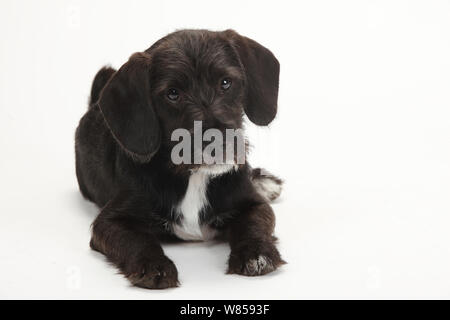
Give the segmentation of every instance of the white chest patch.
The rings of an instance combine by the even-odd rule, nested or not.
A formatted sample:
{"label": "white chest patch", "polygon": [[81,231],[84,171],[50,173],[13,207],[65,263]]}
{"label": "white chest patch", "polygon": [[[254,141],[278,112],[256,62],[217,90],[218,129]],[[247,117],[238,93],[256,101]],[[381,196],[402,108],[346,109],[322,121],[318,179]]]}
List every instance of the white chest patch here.
{"label": "white chest patch", "polygon": [[211,239],[215,236],[215,232],[207,226],[200,224],[200,212],[209,205],[207,197],[207,187],[210,180],[215,177],[219,176],[237,168],[235,165],[223,164],[225,165],[214,165],[200,168],[191,174],[184,197],[178,205],[176,209],[176,213],[180,218],[180,224],[173,223],[172,227],[175,235],[184,240],[206,240]]}

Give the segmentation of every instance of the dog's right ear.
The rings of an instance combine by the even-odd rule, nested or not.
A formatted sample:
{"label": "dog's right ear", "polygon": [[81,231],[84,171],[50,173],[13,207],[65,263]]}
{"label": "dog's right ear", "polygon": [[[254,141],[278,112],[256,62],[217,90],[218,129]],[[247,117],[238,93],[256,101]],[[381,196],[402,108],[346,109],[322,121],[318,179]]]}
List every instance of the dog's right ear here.
{"label": "dog's right ear", "polygon": [[157,151],[160,145],[161,136],[159,122],[151,102],[149,77],[151,58],[147,53],[135,53],[130,58],[110,79],[102,90],[98,103],[101,111],[112,134],[120,146],[133,158],[141,162],[148,162]]}

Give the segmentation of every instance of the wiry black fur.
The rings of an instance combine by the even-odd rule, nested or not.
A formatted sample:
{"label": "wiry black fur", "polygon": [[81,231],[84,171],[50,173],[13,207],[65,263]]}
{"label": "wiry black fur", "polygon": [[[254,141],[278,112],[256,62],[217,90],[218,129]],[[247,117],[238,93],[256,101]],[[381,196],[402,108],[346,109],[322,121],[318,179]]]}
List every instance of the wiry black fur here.
{"label": "wiry black fur", "polygon": [[[174,209],[184,196],[193,166],[171,164],[170,153],[173,144],[170,140],[170,133],[177,128],[192,130],[193,120],[202,120],[206,128],[241,128],[244,111],[255,124],[266,125],[276,116],[279,64],[271,52],[254,41],[239,35],[233,31],[217,32],[188,30],[174,33],[160,40],[144,52],[135,54],[118,70],[106,67],[98,72],[93,82],[89,109],[80,121],[76,134],[76,171],[81,194],[101,207],[101,212],[93,224],[91,247],[105,254],[134,285],[149,288],[166,288],[178,285],[176,268],[172,261],[166,257],[159,243],[161,239],[173,237],[170,225],[180,219],[174,213]],[[283,262],[273,242],[274,217],[271,207],[255,189],[252,180],[256,177],[246,163],[237,170],[212,179],[209,183],[207,192],[209,205],[201,214],[201,222],[221,231],[230,243],[231,249],[228,272],[249,275],[260,275],[274,270]],[[177,103],[169,102],[164,94],[171,86],[180,89],[182,95]],[[233,80],[231,91],[225,93],[218,90],[218,83],[225,75]],[[267,265],[254,271],[250,263],[262,255],[267,258]]]}

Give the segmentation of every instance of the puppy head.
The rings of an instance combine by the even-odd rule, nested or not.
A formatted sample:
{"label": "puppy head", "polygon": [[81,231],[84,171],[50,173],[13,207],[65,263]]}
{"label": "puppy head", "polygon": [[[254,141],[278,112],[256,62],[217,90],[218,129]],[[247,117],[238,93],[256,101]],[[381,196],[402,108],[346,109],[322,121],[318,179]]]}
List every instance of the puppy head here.
{"label": "puppy head", "polygon": [[215,32],[200,30],[184,30],[170,34],[157,42],[143,53],[136,53],[116,72],[103,89],[98,103],[110,130],[123,149],[135,159],[144,162],[149,161],[162,145],[171,147],[170,136],[175,129],[182,128],[193,131],[194,121],[202,121],[203,129],[215,128],[220,130],[241,128],[244,111],[252,122],[258,125],[267,125],[274,119],[277,109],[279,63],[270,51],[256,42],[240,35],[233,31]]}

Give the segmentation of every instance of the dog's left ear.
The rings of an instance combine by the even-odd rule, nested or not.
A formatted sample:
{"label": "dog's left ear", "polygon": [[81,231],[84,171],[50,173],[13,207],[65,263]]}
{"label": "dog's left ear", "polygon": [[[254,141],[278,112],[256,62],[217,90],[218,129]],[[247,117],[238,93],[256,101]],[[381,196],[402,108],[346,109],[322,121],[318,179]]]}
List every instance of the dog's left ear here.
{"label": "dog's left ear", "polygon": [[246,99],[244,109],[249,119],[254,123],[261,126],[267,125],[275,118],[277,111],[277,104],[280,66],[278,61],[272,53],[266,48],[253,40],[243,36],[232,30],[227,30],[223,32],[238,54],[246,74]]}

